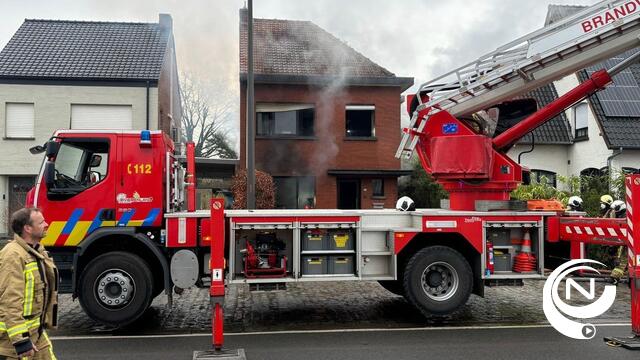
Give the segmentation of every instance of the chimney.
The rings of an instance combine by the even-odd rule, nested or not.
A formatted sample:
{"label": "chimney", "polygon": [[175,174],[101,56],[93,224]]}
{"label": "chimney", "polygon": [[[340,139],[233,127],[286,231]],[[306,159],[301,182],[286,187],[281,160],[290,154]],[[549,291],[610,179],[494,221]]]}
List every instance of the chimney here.
{"label": "chimney", "polygon": [[172,18],[170,14],[166,14],[160,13],[159,16],[159,25],[162,30],[166,30],[170,32],[172,31]]}

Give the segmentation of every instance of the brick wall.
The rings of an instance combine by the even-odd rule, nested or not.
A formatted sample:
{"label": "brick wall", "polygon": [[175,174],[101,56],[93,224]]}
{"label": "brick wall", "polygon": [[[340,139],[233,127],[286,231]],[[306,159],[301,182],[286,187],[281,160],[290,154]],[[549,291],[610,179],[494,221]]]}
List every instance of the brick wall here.
{"label": "brick wall", "polygon": [[[316,177],[316,208],[337,208],[336,177],[327,175],[327,170],[332,169],[354,170],[361,169],[396,170],[400,169],[400,161],[394,157],[400,138],[400,87],[370,87],[324,88],[300,85],[266,85],[256,84],[255,89],[256,103],[292,103],[315,104],[314,139],[256,139],[256,167],[269,173],[274,176],[299,176],[308,175]],[[346,105],[375,105],[375,140],[350,140],[346,138],[345,109]],[[361,200],[362,208],[371,208],[374,201],[384,203],[384,207],[394,207],[397,195],[397,183],[395,178],[385,179],[385,198],[371,200],[371,179],[361,179]],[[244,167],[246,163],[245,145],[246,131],[246,87],[244,82],[241,87],[241,123],[240,166]]]}

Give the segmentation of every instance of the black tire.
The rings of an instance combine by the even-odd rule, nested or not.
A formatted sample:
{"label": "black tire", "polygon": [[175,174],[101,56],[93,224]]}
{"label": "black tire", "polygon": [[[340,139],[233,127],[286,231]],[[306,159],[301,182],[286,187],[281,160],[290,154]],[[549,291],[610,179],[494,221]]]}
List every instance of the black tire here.
{"label": "black tire", "polygon": [[404,296],[405,291],[404,290],[403,281],[401,280],[387,280],[381,281],[383,280],[379,281],[378,281],[381,286],[388,291],[396,295],[403,296]]}
{"label": "black tire", "polygon": [[89,317],[103,324],[120,327],[129,324],[139,318],[148,308],[153,298],[153,277],[148,265],[143,259],[136,255],[125,252],[116,251],[101,255],[91,261],[84,270],[80,279],[78,292],[80,304]]}
{"label": "black tire", "polygon": [[433,315],[446,315],[455,311],[466,303],[472,291],[473,285],[473,272],[467,260],[457,251],[451,248],[443,246],[433,246],[422,249],[409,260],[405,269],[403,282],[406,298],[426,316]]}

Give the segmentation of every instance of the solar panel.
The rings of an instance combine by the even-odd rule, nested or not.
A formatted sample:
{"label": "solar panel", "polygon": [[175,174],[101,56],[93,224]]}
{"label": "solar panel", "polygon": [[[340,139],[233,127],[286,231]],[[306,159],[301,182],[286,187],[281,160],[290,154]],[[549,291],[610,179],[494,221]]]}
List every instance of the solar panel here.
{"label": "solar panel", "polygon": [[[609,85],[605,90],[596,93],[596,95],[602,105],[605,116],[614,117],[640,117],[640,87],[630,68],[628,68],[613,77],[613,84]],[[639,50],[633,49],[605,61],[597,65],[586,68],[589,76],[594,72],[603,68],[609,69],[635,53]]]}

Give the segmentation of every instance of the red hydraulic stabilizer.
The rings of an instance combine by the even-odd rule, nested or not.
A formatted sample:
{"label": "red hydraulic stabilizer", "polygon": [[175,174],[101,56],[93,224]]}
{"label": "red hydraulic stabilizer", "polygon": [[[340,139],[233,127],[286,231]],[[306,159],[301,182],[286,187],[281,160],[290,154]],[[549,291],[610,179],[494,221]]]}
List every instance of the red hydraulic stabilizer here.
{"label": "red hydraulic stabilizer", "polygon": [[[640,52],[607,71],[603,69],[592,74],[591,78],[514,126],[492,139],[487,136],[479,134],[466,123],[457,119],[445,111],[429,108],[418,108],[418,120],[415,127],[404,131],[418,137],[419,141],[415,149],[424,169],[434,177],[450,195],[450,209],[455,210],[475,210],[475,200],[509,200],[510,194],[522,181],[522,167],[505,154],[516,142],[528,133],[545,123],[569,107],[590,95],[605,88],[612,81],[611,77],[626,68],[640,57]],[[417,131],[422,121],[427,121],[421,132]]]}
{"label": "red hydraulic stabilizer", "polygon": [[224,256],[225,252],[225,228],[224,199],[218,198],[211,198],[210,203],[211,215],[210,220],[211,248],[210,264],[211,275],[210,296],[212,308],[212,350],[200,351],[195,351],[193,355],[193,360],[216,359],[232,359],[236,360],[240,359],[247,360],[243,349],[223,349],[223,345],[224,339],[223,334],[224,314],[223,310],[225,297],[225,291],[224,276],[226,264]]}
{"label": "red hydraulic stabilizer", "polygon": [[187,142],[186,146],[187,158],[187,169],[185,179],[187,194],[187,210],[190,212],[194,212],[196,207],[196,188],[195,165],[195,142]]}

